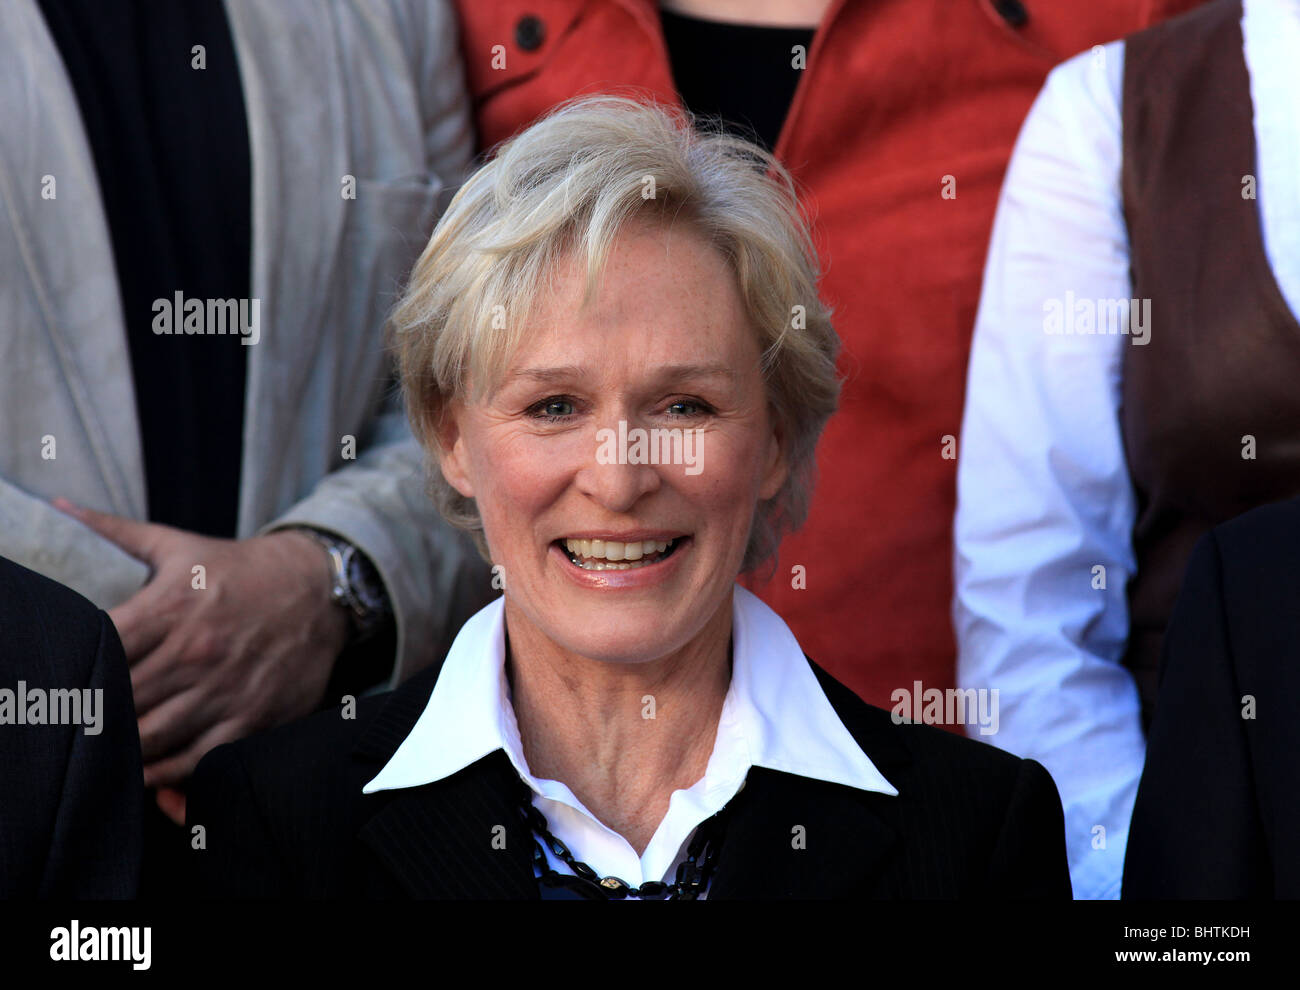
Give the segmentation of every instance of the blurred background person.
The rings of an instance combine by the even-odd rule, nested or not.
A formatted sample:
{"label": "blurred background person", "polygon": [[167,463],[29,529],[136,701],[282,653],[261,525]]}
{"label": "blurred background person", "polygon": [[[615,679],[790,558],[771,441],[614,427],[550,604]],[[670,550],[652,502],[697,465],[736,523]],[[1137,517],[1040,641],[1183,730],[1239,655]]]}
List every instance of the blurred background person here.
{"label": "blurred background person", "polygon": [[1293,499],[1252,510],[1210,531],[1198,541],[1165,633],[1156,709],[1127,845],[1123,890],[1125,899],[1300,899],[1300,644],[1300,500]]}
{"label": "blurred background person", "polygon": [[1061,59],[1191,6],[1196,0],[766,0],[543,0],[460,0],[463,47],[482,149],[487,150],[570,96],[627,87],[720,120],[772,150],[799,182],[803,207],[816,219],[824,276],[821,285],[843,343],[844,399],[820,443],[818,484],[807,526],[784,542],[774,567],[745,581],[786,620],[809,653],[868,702],[888,708],[895,689],[951,687],[955,653],[950,617],[955,461],[969,344],[985,251],[1002,174],[1019,127],[1048,70]]}
{"label": "blurred background person", "polygon": [[[0,6],[0,383],[0,552],[79,591],[110,613],[130,663],[146,782],[173,820],[183,820],[182,783],[211,746],[312,711],[327,696],[402,679],[441,655],[461,621],[493,593],[474,548],[442,524],[424,494],[421,457],[400,409],[380,331],[395,290],[472,156],[472,130],[452,8],[426,0],[324,3],[308,0],[8,0]],[[180,837],[151,814],[146,852]]]}
{"label": "blurred background person", "polygon": [[1300,493],[1300,222],[1300,192],[1292,179],[1300,151],[1300,98],[1291,80],[1300,50],[1300,1],[1218,0],[1183,17],[1070,61],[1053,72],[1022,130],[1001,195],[973,344],[959,470],[955,615],[962,687],[999,689],[1002,727],[995,744],[1044,762],[1062,790],[1076,895],[1113,897],[1119,894],[1127,832],[1142,767],[1162,639],[1193,546],[1209,528],[1250,508]]}

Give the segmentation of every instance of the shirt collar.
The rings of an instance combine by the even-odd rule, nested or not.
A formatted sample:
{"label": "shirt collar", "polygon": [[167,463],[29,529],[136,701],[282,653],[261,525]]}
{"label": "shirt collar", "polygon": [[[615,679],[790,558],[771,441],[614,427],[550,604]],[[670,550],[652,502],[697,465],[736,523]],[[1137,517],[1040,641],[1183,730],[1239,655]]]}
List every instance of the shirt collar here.
{"label": "shirt collar", "polygon": [[[791,631],[778,616],[747,589],[733,587],[732,678],[724,706],[724,720],[733,720],[748,766],[758,766],[864,790],[897,796],[898,792],[860,748],[827,699]],[[504,750],[521,777],[530,781],[505,676],[504,598],[498,598],[472,617],[455,638],[423,713],[381,771],[363,789],[364,793],[419,786],[444,779],[499,749]]]}

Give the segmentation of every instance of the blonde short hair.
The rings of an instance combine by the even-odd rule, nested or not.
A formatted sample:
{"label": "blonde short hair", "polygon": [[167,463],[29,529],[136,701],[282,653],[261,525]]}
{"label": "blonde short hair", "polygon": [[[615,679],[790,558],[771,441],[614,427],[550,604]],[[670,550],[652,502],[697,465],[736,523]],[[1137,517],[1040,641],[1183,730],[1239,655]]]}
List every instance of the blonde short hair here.
{"label": "blonde short hair", "polygon": [[[390,319],[411,428],[435,464],[438,457],[437,431],[448,404],[471,388],[480,396],[503,373],[518,347],[527,345],[528,315],[557,260],[573,255],[586,262],[586,300],[590,300],[617,233],[633,220],[688,224],[727,260],[761,349],[768,400],[790,472],[784,486],[757,509],[741,571],[749,571],[773,556],[783,533],[802,524],[807,515],[815,469],[814,445],[839,399],[835,364],[840,344],[816,289],[820,269],[789,173],[764,149],[714,128],[702,129],[688,113],[613,95],[571,100],[508,141],[458,191],[427,244]],[[475,506],[433,469],[429,494],[448,522],[472,534],[486,557],[481,518]]]}

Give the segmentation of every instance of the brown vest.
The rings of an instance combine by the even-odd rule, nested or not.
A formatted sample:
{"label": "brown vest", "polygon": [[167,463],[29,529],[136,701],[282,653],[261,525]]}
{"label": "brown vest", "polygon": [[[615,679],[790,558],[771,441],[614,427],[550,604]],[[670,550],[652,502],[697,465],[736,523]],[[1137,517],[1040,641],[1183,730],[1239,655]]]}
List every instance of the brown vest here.
{"label": "brown vest", "polygon": [[1121,418],[1125,449],[1137,496],[1137,517],[1133,535],[1137,569],[1128,589],[1131,629],[1125,663],[1137,678],[1147,724],[1154,704],[1163,635],[1194,544],[1208,529],[1255,506],[1300,494],[1300,328],[1276,284],[1265,254],[1256,200],[1251,188],[1257,178],[1249,75],[1243,58],[1240,0],[1217,0],[1199,10],[1136,35],[1126,43],[1123,91],[1123,203],[1130,241],[1134,298],[1151,300],[1150,340],[1142,347],[1125,340]]}

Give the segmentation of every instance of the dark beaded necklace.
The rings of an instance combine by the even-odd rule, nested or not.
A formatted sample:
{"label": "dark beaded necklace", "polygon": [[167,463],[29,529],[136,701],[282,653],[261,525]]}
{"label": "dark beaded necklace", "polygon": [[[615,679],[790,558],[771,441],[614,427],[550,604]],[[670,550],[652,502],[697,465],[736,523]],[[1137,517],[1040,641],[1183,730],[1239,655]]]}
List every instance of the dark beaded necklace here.
{"label": "dark beaded necklace", "polygon": [[[533,859],[541,883],[549,887],[563,887],[588,899],[617,900],[633,897],[645,899],[694,900],[705,890],[715,870],[723,838],[729,808],[725,807],[698,827],[688,846],[686,859],[678,865],[675,882],[649,881],[636,888],[614,876],[602,877],[587,864],[575,858],[565,844],[551,833],[544,815],[532,804],[532,791],[524,784],[520,811],[533,839]],[[542,842],[573,871],[572,875],[559,873],[550,867]]]}

